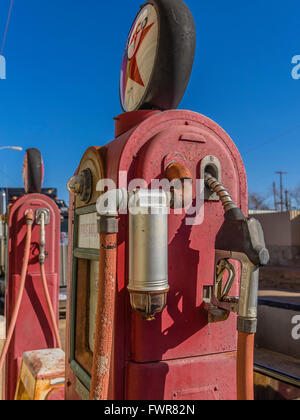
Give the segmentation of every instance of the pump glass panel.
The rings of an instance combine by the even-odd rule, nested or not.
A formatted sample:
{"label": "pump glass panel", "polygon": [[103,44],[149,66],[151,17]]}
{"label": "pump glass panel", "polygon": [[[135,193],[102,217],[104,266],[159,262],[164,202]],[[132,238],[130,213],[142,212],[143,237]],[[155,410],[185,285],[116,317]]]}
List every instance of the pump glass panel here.
{"label": "pump glass panel", "polygon": [[78,239],[78,248],[87,249],[99,249],[100,247],[99,236],[97,226],[97,213],[92,213],[90,214],[86,214],[79,216]]}
{"label": "pump glass panel", "polygon": [[74,228],[73,276],[72,291],[71,335],[70,356],[71,366],[79,380],[88,390],[90,386],[95,336],[99,270],[99,257],[100,243],[98,231],[98,218],[95,205],[87,207],[75,209]]}

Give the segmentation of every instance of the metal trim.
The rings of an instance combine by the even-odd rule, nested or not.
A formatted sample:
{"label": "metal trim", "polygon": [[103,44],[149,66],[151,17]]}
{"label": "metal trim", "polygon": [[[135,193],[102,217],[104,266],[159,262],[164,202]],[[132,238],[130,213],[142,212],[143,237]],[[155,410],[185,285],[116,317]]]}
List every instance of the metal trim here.
{"label": "metal trim", "polygon": [[79,364],[74,360],[72,360],[70,364],[70,366],[72,370],[75,374],[79,381],[86,387],[88,391],[90,391],[91,385],[91,378]]}
{"label": "metal trim", "polygon": [[[205,179],[205,171],[208,166],[213,166],[216,170],[217,171],[216,176],[217,181],[221,183],[222,181],[222,167],[220,161],[217,157],[210,155],[208,155],[203,158],[201,162],[200,171],[200,179],[203,180]],[[219,202],[220,198],[217,193],[212,193],[205,185],[205,201]]]}
{"label": "metal trim", "polygon": [[100,251],[95,249],[96,250],[92,249],[76,248],[73,252],[73,256],[78,259],[93,260],[98,261],[99,259]]}
{"label": "metal trim", "polygon": [[75,217],[82,215],[93,213],[97,213],[96,204],[94,204],[89,206],[77,208],[74,213],[75,215]]}
{"label": "metal trim", "polygon": [[266,376],[279,381],[296,387],[300,389],[300,378],[295,377],[276,370],[265,366],[260,364],[255,363],[254,366],[254,370],[255,372]]}
{"label": "metal trim", "polygon": [[272,298],[259,297],[258,301],[258,305],[261,306],[274,307],[272,308],[282,309],[295,312],[300,312],[300,304],[287,302],[279,301],[276,300],[276,296],[273,301]]}
{"label": "metal trim", "polygon": [[50,223],[50,210],[46,208],[41,208],[36,211],[35,220],[35,221],[37,225],[41,225],[41,220],[40,218],[42,213],[44,212],[45,214],[45,219],[44,224],[47,225]]}

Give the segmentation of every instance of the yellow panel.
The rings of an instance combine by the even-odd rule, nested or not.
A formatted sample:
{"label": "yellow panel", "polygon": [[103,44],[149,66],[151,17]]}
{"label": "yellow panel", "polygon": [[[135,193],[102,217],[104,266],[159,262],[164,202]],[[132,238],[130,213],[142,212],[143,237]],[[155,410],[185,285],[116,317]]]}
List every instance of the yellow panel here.
{"label": "yellow panel", "polygon": [[34,398],[36,384],[36,380],[33,376],[31,372],[24,362],[22,364],[20,375],[20,379],[24,386],[24,387],[26,390],[30,399],[33,400]]}

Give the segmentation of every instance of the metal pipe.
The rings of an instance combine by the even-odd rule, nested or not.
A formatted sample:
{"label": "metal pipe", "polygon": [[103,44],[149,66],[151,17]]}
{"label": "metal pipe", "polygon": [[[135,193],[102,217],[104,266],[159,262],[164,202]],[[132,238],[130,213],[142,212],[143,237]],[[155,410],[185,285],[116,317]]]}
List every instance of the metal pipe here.
{"label": "metal pipe", "polygon": [[[117,229],[116,218],[108,218],[107,223],[102,223],[102,228],[100,234],[100,253],[98,298],[97,309],[95,342],[92,372],[92,379],[90,395],[90,400],[108,400],[110,374],[111,372],[111,365],[113,346],[113,339],[115,308],[116,280],[117,266]],[[114,233],[107,233],[114,230]]]}
{"label": "metal pipe", "polygon": [[185,166],[178,162],[173,162],[166,168],[166,176],[171,184],[173,190],[172,193],[172,197],[171,208],[176,209],[181,208],[185,208],[191,205],[193,198],[193,178],[191,173],[189,169]]}
{"label": "metal pipe", "polygon": [[128,193],[124,188],[117,190],[111,190],[101,195],[97,201],[97,211],[100,216],[99,224],[100,244],[99,269],[99,284],[97,302],[95,341],[93,357],[92,376],[90,394],[90,400],[108,400],[111,369],[111,363],[113,348],[113,339],[115,308],[116,283],[117,267],[118,213],[123,206],[127,205]]}

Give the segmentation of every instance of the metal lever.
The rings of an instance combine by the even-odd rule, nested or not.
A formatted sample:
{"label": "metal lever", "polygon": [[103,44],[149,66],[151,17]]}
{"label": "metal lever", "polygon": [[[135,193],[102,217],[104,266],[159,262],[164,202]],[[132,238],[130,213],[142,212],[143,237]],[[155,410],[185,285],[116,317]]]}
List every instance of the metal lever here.
{"label": "metal lever", "polygon": [[[215,282],[211,299],[211,304],[216,308],[220,309],[225,312],[218,321],[227,319],[231,312],[238,314],[238,331],[242,330],[243,332],[256,333],[257,319],[258,283],[259,283],[259,268],[252,263],[244,253],[231,252],[216,250],[216,275]],[[234,282],[235,275],[230,275],[222,294],[220,294],[220,287],[222,284],[222,280],[220,277],[224,275],[224,270],[218,277],[218,267],[225,261],[234,269],[233,265],[229,263],[229,260],[233,260],[238,261],[241,265],[240,292],[238,297],[229,296],[230,291]],[[215,322],[211,318],[211,322]]]}

